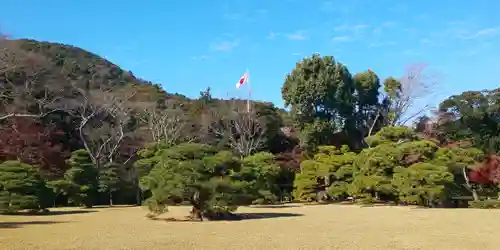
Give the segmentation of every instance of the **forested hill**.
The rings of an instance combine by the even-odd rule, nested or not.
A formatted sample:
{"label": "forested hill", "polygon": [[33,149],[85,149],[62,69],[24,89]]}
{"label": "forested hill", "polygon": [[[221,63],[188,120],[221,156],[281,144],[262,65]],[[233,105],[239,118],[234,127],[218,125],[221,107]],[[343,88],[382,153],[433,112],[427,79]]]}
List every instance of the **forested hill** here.
{"label": "forested hill", "polygon": [[[196,99],[188,98],[184,95],[168,93],[158,85],[135,77],[132,72],[123,70],[115,64],[97,55],[80,48],[63,44],[21,39],[23,40],[2,40],[2,64],[0,68],[0,99],[3,103],[0,107],[0,161],[19,158],[27,163],[38,165],[52,173],[61,174],[67,165],[65,161],[71,152],[78,149],[86,149],[94,154],[94,158],[99,158],[103,154],[119,158],[124,162],[134,158],[138,150],[149,143],[167,137],[172,142],[177,141],[220,142],[225,145],[224,136],[214,136],[213,129],[214,122],[232,110],[246,110],[245,100],[224,100],[212,98],[209,88],[200,92],[200,97]],[[286,112],[275,107],[270,103],[252,102],[251,108],[263,122],[266,132],[265,147],[272,152],[290,151],[295,144],[281,133]]]}
{"label": "forested hill", "polygon": [[[90,83],[90,88],[97,88],[117,86],[128,87],[134,87],[141,90],[142,95],[134,97],[133,101],[159,101],[172,99],[187,103],[195,101],[179,93],[168,93],[158,85],[146,80],[136,78],[131,71],[126,71],[122,69],[117,65],[93,53],[71,45],[24,39],[18,40],[9,40],[8,42],[21,49],[27,52],[32,52],[44,57],[43,59],[49,61],[53,68],[51,70],[55,72],[63,72],[70,79],[76,79],[83,80]],[[224,102],[224,100],[213,99],[215,103],[220,101]],[[203,95],[208,93],[199,93]]]}

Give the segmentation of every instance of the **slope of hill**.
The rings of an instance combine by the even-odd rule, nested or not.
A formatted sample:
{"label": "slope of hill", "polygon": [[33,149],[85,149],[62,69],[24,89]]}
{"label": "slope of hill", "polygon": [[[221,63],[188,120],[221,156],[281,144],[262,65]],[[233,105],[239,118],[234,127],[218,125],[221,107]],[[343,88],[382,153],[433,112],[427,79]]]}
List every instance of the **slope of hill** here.
{"label": "slope of hill", "polygon": [[[224,100],[211,97],[209,88],[204,92],[200,92],[200,98],[196,99],[188,98],[184,95],[168,93],[158,85],[135,77],[132,72],[123,70],[115,64],[95,54],[74,46],[48,42],[23,39],[0,41],[2,53],[0,57],[0,100],[2,104],[0,108],[0,133],[7,135],[17,135],[16,138],[34,138],[26,135],[36,131],[46,131],[45,140],[52,138],[53,144],[60,144],[54,151],[61,151],[61,157],[66,157],[68,152],[84,147],[78,127],[89,113],[91,109],[101,105],[110,105],[110,102],[121,98],[121,105],[128,107],[126,138],[137,148],[152,140],[144,128],[149,125],[139,122],[153,109],[164,113],[172,109],[178,110],[177,115],[182,115],[184,122],[189,125],[182,132],[192,133],[194,137],[200,138],[199,133],[207,113],[221,113],[230,106],[245,107],[245,100]],[[288,120],[286,111],[278,109],[269,103],[253,102],[254,108],[259,115],[266,118],[268,145],[274,153],[289,147],[280,132],[284,120]],[[10,140],[8,144],[17,144],[14,148],[23,148],[29,151],[25,155],[32,155],[33,151],[42,152],[41,147],[49,147],[37,141]],[[45,159],[54,157],[52,152],[25,160],[30,163],[44,165],[56,164]],[[20,156],[15,150],[4,144],[0,150],[0,159],[14,159]],[[16,130],[16,124],[27,123],[27,118],[38,118],[35,123],[32,119],[32,127],[23,126],[23,131]],[[110,121],[108,113],[99,117],[99,122],[106,122],[108,127],[116,124]],[[10,114],[19,114],[8,119],[1,119]],[[28,117],[24,114],[35,114]],[[107,94],[112,94],[112,99]]]}

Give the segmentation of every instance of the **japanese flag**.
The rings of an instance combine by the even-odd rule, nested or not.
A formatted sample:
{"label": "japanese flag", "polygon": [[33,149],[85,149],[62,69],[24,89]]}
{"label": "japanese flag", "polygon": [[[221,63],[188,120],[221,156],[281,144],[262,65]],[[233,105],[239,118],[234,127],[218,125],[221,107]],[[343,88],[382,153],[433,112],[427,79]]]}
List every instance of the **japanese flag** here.
{"label": "japanese flag", "polygon": [[244,73],[240,78],[236,85],[236,88],[239,88],[246,83],[247,83],[248,79],[248,74],[246,73]]}

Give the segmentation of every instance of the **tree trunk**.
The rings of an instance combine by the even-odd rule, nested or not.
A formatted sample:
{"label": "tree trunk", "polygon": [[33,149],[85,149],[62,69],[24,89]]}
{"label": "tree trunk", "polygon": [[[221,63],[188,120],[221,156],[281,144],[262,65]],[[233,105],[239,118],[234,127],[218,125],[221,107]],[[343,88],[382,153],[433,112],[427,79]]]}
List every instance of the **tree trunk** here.
{"label": "tree trunk", "polygon": [[466,183],[466,187],[471,191],[473,198],[474,201],[479,201],[479,197],[476,189],[471,186],[473,185],[471,185],[468,177],[466,171],[465,166],[463,169],[462,167],[462,172],[464,179]]}
{"label": "tree trunk", "polygon": [[193,206],[191,212],[191,216],[193,219],[197,219],[198,220],[203,221],[202,211],[199,207],[199,204],[192,204]]}
{"label": "tree trunk", "polygon": [[113,206],[113,197],[111,189],[109,192],[109,205],[112,206]]}
{"label": "tree trunk", "polygon": [[330,175],[325,175],[324,180],[324,191],[327,192],[330,185]]}
{"label": "tree trunk", "polygon": [[476,189],[472,189],[472,191],[471,189],[474,201],[479,201],[479,195],[477,193]]}
{"label": "tree trunk", "polygon": [[56,208],[56,204],[58,196],[58,194],[56,194],[53,200],[53,208]]}
{"label": "tree trunk", "polygon": [[142,204],[142,200],[141,189],[139,185],[139,178],[136,173],[136,175],[133,182],[135,187],[136,192],[135,195],[136,201],[136,205],[139,206]]}
{"label": "tree trunk", "polygon": [[137,187],[136,192],[136,205],[139,206],[142,204],[141,193],[141,191],[139,187]]}
{"label": "tree trunk", "polygon": [[193,219],[197,219],[198,220],[203,221],[202,208],[199,197],[200,197],[200,193],[198,191],[193,194],[193,195],[190,202],[192,206],[191,214],[190,214]]}

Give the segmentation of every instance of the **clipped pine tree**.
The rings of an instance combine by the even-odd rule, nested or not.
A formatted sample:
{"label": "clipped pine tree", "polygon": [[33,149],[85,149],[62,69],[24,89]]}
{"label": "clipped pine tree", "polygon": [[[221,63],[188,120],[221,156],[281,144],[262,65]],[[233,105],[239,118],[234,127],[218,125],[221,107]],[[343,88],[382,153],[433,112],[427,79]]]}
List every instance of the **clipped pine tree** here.
{"label": "clipped pine tree", "polygon": [[6,213],[15,212],[25,209],[42,209],[43,208],[42,196],[46,188],[43,180],[35,167],[18,161],[7,161],[0,164],[0,212]]}
{"label": "clipped pine tree", "polygon": [[401,167],[396,167],[392,182],[398,190],[400,200],[407,203],[412,204],[432,207],[446,198],[446,186],[454,181],[453,176],[446,166],[435,165],[430,163],[416,163],[407,168]]}
{"label": "clipped pine tree", "polygon": [[68,192],[70,199],[74,204],[83,206],[89,208],[93,206],[98,189],[98,179],[99,173],[97,169],[93,164],[87,151],[81,149],[73,152],[68,162],[70,169],[67,170],[65,174],[65,179],[69,183]]}
{"label": "clipped pine tree", "polygon": [[184,143],[170,148],[164,152],[159,163],[155,165],[148,175],[141,179],[141,185],[153,194],[145,202],[150,211],[149,216],[153,218],[167,211],[167,204],[188,203],[192,205],[190,218],[199,220],[208,219],[216,219],[226,216],[232,216],[231,212],[235,210],[241,202],[242,184],[233,177],[234,172],[240,171],[240,163],[238,158],[228,151],[215,152],[210,146],[202,144]]}
{"label": "clipped pine tree", "polygon": [[320,191],[320,184],[317,179],[319,178],[318,173],[322,168],[322,164],[317,162],[313,160],[307,160],[300,164],[301,168],[301,172],[296,174],[294,182],[294,190],[293,195],[295,200],[306,201],[310,202],[316,200],[318,191]]}
{"label": "clipped pine tree", "polygon": [[119,165],[115,163],[110,163],[103,166],[103,168],[99,173],[99,192],[108,194],[109,201],[109,205],[113,207],[113,192],[117,191],[120,183],[119,170]]}
{"label": "clipped pine tree", "polygon": [[277,180],[280,173],[280,169],[278,165],[274,163],[274,155],[266,152],[261,152],[245,157],[242,161],[241,170],[233,174],[233,176],[236,180],[240,181],[244,188],[245,199],[254,204],[272,204],[278,202],[279,198],[280,190],[279,184]]}

